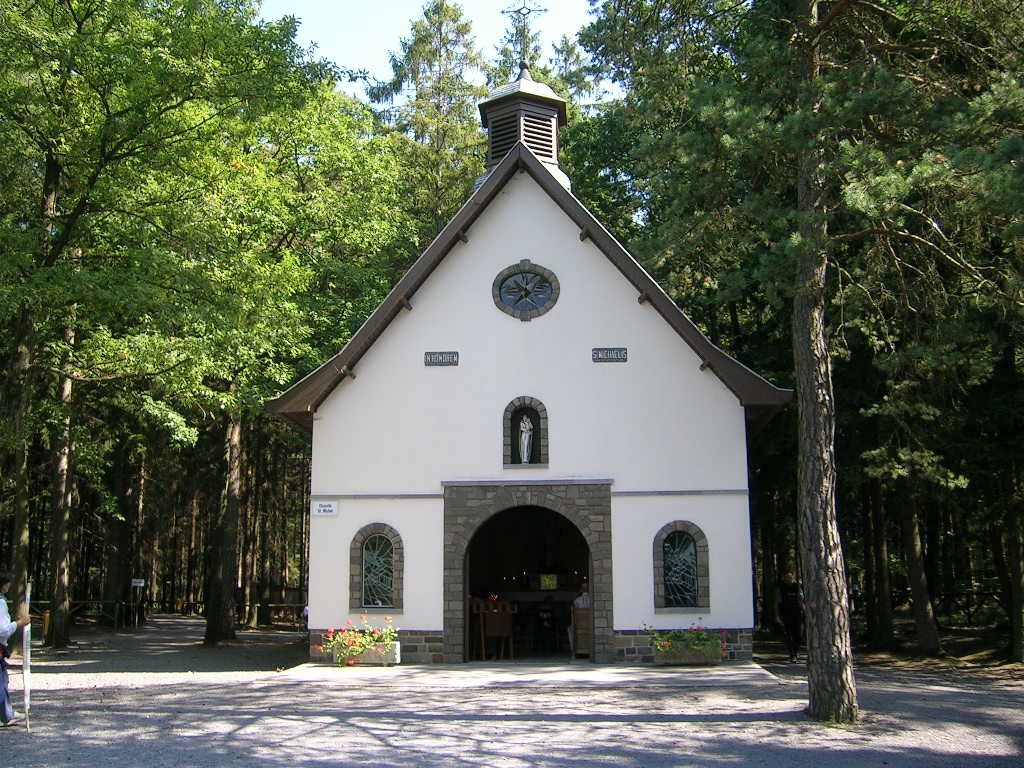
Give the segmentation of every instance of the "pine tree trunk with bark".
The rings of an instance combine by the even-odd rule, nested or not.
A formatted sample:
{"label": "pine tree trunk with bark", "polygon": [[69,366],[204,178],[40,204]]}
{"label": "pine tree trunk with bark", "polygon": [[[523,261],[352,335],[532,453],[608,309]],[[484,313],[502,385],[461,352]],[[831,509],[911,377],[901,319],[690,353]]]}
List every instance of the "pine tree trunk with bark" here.
{"label": "pine tree trunk with bark", "polygon": [[[800,243],[797,249],[793,304],[792,335],[798,411],[798,522],[803,570],[808,661],[809,700],[808,715],[817,720],[844,723],[856,722],[859,708],[853,669],[848,598],[844,560],[836,515],[835,409],[825,313],[828,264],[827,243],[827,189],[820,137],[809,137],[797,159],[797,205]],[[817,79],[819,66],[815,42],[820,4],[816,0],[803,0],[798,6],[807,31],[803,63],[804,82],[810,85]],[[819,111],[818,103],[806,105],[810,113]]]}

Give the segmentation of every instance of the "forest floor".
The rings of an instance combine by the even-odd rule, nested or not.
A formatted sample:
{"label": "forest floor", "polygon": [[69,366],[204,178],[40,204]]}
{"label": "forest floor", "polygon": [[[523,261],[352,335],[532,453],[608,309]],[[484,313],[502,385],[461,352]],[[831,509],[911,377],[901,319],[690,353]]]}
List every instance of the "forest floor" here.
{"label": "forest floor", "polygon": [[[918,650],[914,641],[913,623],[908,616],[898,616],[895,623],[896,639],[892,651],[877,651],[854,642],[855,667],[859,670],[881,670],[890,669],[962,677],[970,679],[1013,682],[1024,682],[1024,663],[1009,661],[1010,634],[1008,628],[991,626],[971,627],[940,627],[941,655],[925,655]],[[782,640],[758,633],[754,643],[754,661],[787,678],[804,675],[802,654],[800,665],[788,664]]]}

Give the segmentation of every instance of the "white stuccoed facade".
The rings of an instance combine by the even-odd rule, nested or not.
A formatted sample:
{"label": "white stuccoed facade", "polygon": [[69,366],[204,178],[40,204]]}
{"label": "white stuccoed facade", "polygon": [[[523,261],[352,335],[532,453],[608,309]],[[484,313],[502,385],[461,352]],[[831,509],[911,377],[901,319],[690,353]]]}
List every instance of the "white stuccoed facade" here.
{"label": "white stuccoed facade", "polygon": [[[344,349],[269,406],[312,432],[309,624],[314,645],[319,632],[369,612],[389,614],[403,631],[403,657],[421,661],[458,661],[468,657],[473,640],[468,598],[470,540],[488,519],[505,511],[540,507],[569,520],[589,547],[588,581],[593,599],[594,655],[596,661],[634,660],[650,652],[642,627],[685,628],[696,624],[729,630],[734,656],[748,655],[753,613],[746,451],[746,425],[765,419],[791,395],[776,388],[710,344],[641,268],[566,189],[565,176],[557,167],[557,126],[564,121],[564,103],[524,70],[517,82],[497,90],[480,106],[485,124],[492,130],[491,174]],[[668,608],[659,592],[661,542],[672,528],[693,533],[701,553],[699,606]],[[494,292],[500,273],[525,260],[557,277],[557,298],[547,311],[526,321],[499,307]],[[360,601],[360,542],[377,531],[397,542],[395,601],[386,609],[365,608]],[[544,463],[512,464],[509,456],[511,403],[524,397],[543,411]],[[499,153],[493,138],[528,122],[533,131]],[[426,365],[426,353],[458,353],[457,365]],[[596,362],[595,349],[625,350],[626,362]],[[532,140],[546,124],[552,133]]]}
{"label": "white stuccoed facade", "polygon": [[[737,399],[650,305],[637,302],[637,292],[590,240],[580,242],[579,230],[527,173],[516,175],[473,225],[468,243],[456,245],[413,298],[413,310],[401,312],[360,361],[356,379],[346,378],[320,406],[313,425],[312,495],[315,501],[337,501],[338,517],[313,517],[310,535],[310,627],[339,626],[354,613],[348,609],[348,545],[357,529],[370,522],[386,522],[402,534],[406,551],[403,627],[441,628],[442,480],[612,479],[615,629],[637,629],[643,624],[687,627],[696,615],[655,616],[650,560],[653,535],[669,519],[688,519],[706,531],[711,553],[712,610],[703,618],[710,626],[751,627],[752,609],[744,411]],[[556,273],[562,286],[556,306],[546,314],[525,323],[496,309],[490,288],[497,273],[526,257]],[[544,468],[502,467],[502,417],[507,402],[524,393],[544,402],[550,417],[550,463]],[[626,347],[627,363],[593,363],[594,347]],[[425,351],[459,351],[459,366],[425,367]],[[428,499],[366,499],[366,495],[414,495],[437,495]]]}

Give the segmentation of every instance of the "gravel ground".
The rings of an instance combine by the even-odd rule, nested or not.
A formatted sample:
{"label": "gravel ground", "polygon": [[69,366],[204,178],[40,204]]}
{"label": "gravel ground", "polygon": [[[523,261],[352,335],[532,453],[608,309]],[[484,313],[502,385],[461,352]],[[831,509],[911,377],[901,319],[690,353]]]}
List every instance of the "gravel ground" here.
{"label": "gravel ground", "polygon": [[[0,731],[0,765],[118,768],[141,766],[445,766],[820,766],[966,766],[974,768],[1024,765],[1024,681],[960,673],[874,668],[857,670],[863,717],[856,726],[825,726],[805,718],[806,686],[798,666],[739,664],[706,669],[597,666],[582,661],[571,664],[484,664],[339,668],[305,662],[303,638],[293,633],[242,633],[238,642],[216,649],[201,648],[202,620],[159,615],[137,633],[108,634],[77,632],[78,646],[62,653],[33,648],[30,731],[24,723]],[[13,697],[20,714],[22,677],[17,667],[11,669]]]}

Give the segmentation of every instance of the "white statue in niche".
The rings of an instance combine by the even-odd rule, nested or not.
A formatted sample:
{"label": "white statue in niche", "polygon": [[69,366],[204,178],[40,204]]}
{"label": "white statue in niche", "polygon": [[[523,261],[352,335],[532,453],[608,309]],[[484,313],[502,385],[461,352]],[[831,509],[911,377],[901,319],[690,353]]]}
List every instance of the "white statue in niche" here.
{"label": "white statue in niche", "polygon": [[532,439],[533,425],[531,420],[527,414],[524,414],[520,420],[519,429],[519,438],[520,460],[521,464],[529,464],[532,447]]}

